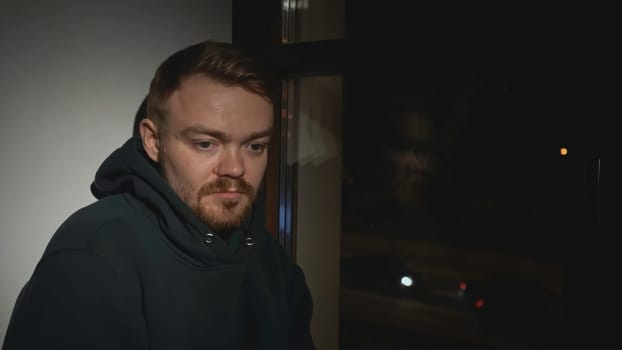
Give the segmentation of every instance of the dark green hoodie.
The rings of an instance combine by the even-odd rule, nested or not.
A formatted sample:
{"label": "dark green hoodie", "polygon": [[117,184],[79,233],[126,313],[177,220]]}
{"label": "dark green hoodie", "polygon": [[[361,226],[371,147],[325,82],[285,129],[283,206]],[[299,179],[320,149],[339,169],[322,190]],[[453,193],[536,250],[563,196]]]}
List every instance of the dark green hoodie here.
{"label": "dark green hoodie", "polygon": [[17,300],[4,342],[3,350],[28,349],[292,349],[300,350],[315,349],[310,334],[312,302],[303,274],[265,227],[261,210],[257,208],[241,229],[233,233],[228,242],[222,239],[200,220],[163,179],[145,154],[138,138],[132,138],[108,157],[97,171],[91,190],[98,200],[74,213],[59,228],[50,241],[32,276],[22,290]]}

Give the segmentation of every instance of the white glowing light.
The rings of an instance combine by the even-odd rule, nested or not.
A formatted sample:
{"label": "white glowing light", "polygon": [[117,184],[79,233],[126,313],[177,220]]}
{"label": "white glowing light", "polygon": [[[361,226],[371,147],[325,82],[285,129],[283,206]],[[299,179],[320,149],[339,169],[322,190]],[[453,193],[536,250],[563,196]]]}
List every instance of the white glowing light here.
{"label": "white glowing light", "polygon": [[400,281],[403,286],[408,287],[412,286],[413,282],[412,278],[408,276],[403,276]]}

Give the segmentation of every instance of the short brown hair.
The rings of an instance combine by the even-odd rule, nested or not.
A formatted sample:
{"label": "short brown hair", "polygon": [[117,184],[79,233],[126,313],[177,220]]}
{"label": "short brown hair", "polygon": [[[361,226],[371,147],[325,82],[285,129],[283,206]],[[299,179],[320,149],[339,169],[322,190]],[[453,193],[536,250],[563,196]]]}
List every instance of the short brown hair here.
{"label": "short brown hair", "polygon": [[269,102],[273,103],[270,75],[265,71],[260,69],[257,63],[249,54],[229,43],[207,40],[187,47],[176,52],[167,58],[158,68],[151,82],[147,99],[147,117],[158,123],[163,122],[166,116],[166,102],[172,93],[178,89],[183,78],[196,74],[203,74],[225,85],[240,86],[267,99]]}

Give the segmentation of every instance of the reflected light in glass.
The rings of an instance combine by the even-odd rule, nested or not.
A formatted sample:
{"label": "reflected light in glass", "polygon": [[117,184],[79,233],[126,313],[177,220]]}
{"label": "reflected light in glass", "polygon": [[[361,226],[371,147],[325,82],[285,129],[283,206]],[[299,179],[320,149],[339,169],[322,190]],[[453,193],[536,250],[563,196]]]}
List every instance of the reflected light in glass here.
{"label": "reflected light in glass", "polygon": [[282,5],[283,10],[285,11],[297,9],[308,9],[309,7],[309,0],[295,1],[297,0],[283,0]]}

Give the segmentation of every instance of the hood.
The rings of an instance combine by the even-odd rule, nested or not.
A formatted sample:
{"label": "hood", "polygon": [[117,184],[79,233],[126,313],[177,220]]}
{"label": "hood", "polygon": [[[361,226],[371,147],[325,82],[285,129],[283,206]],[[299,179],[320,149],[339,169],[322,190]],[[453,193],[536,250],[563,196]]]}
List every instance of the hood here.
{"label": "hood", "polygon": [[[107,157],[97,170],[94,181],[91,186],[91,192],[98,199],[113,195],[130,194],[145,204],[147,214],[157,221],[164,234],[183,254],[191,263],[203,266],[208,265],[239,262],[240,257],[260,245],[263,234],[257,234],[265,231],[265,215],[263,190],[260,189],[253,205],[253,211],[246,221],[231,237],[237,237],[237,241],[250,241],[254,244],[241,244],[239,250],[231,247],[195,214],[179,197],[159,173],[157,166],[145,153],[140,137],[132,137]],[[214,237],[210,244],[205,241],[206,236]]]}

